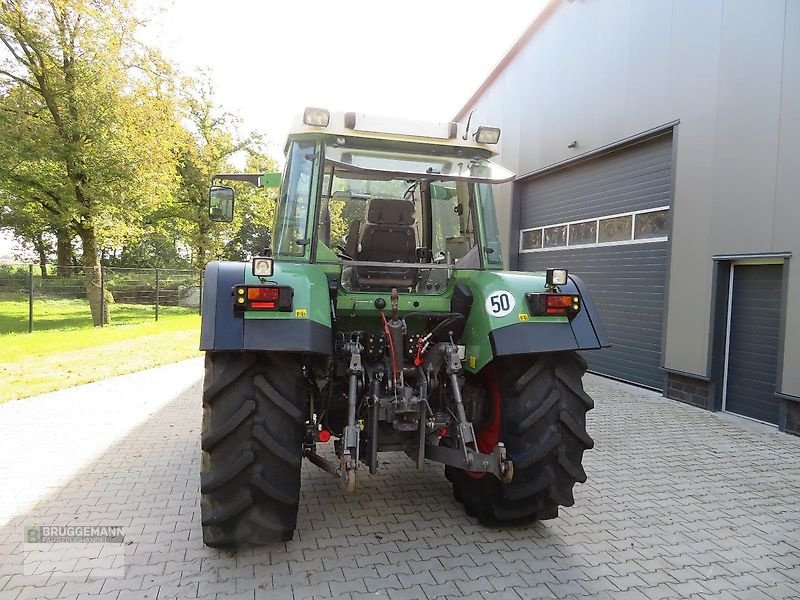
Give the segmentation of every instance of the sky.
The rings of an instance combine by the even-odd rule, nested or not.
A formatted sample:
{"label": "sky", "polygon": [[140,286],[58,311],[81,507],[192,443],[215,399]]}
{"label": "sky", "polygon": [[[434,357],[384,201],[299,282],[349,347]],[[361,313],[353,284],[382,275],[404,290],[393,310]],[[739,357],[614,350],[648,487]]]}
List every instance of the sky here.
{"label": "sky", "polygon": [[544,6],[547,0],[426,0],[383,1],[348,0],[328,1],[202,0],[138,0],[153,22],[144,35],[187,73],[199,67],[210,70],[220,105],[242,117],[244,126],[267,135],[273,155],[280,155],[291,119],[306,106],[436,121],[450,121]]}
{"label": "sky", "polygon": [[[243,131],[256,130],[268,139],[268,151],[282,163],[282,148],[293,116],[308,106],[434,121],[450,121],[546,4],[546,0],[421,0],[385,1],[376,0],[298,1],[240,0],[136,0],[139,10],[149,22],[139,38],[157,47],[185,73],[207,69],[214,84],[217,104],[240,117]],[[13,246],[9,237],[0,232],[0,259],[9,258]]]}

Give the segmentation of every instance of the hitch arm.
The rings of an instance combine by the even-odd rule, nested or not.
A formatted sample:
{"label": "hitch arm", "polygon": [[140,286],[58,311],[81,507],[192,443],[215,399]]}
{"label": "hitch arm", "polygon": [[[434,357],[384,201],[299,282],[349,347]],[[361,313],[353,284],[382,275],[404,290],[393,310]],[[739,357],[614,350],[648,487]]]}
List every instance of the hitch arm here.
{"label": "hitch arm", "polygon": [[510,483],[513,477],[513,462],[507,458],[505,446],[500,442],[490,454],[484,454],[466,447],[467,459],[459,449],[429,444],[425,446],[425,458],[437,462],[465,470],[476,472],[484,472],[493,474],[504,483]]}

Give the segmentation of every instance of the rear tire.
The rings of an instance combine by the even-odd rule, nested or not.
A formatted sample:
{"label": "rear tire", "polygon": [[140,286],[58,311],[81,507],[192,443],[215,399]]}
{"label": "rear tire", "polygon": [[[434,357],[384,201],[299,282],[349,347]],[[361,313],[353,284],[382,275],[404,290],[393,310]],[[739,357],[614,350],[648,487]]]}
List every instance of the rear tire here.
{"label": "rear tire", "polygon": [[211,547],[233,549],[291,540],[296,527],[305,416],[305,387],[300,361],[292,355],[273,353],[240,353],[206,352],[203,400],[201,482],[201,510],[204,543]]}
{"label": "rear tire", "polygon": [[574,505],[573,487],[576,482],[585,482],[586,476],[581,463],[584,450],[594,447],[585,427],[585,415],[593,406],[593,400],[583,391],[582,378],[586,370],[586,361],[575,352],[567,352],[500,358],[494,362],[502,414],[502,431],[500,439],[505,443],[508,455],[514,464],[514,479],[506,486],[493,476],[478,477],[465,471],[452,469],[454,497],[464,505],[467,513],[488,525],[549,519],[558,517],[558,507]]}

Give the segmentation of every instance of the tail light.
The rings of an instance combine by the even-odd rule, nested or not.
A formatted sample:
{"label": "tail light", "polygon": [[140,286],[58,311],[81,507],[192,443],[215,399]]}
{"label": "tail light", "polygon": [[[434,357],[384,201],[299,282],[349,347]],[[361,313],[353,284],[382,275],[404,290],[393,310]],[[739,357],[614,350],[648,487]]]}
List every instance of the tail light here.
{"label": "tail light", "polygon": [[526,294],[531,314],[535,316],[566,316],[572,318],[580,311],[581,305],[581,301],[580,296],[571,294],[533,293]]}
{"label": "tail light", "polygon": [[236,286],[233,291],[234,299],[234,309],[238,312],[242,312],[250,310],[275,310],[284,312],[292,310],[293,288],[286,286]]}

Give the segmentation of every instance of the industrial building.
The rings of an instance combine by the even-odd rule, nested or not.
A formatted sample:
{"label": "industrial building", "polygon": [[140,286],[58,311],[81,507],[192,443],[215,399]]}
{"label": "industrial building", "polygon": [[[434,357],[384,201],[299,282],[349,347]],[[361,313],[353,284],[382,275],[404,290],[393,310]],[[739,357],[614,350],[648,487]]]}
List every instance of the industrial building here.
{"label": "industrial building", "polygon": [[800,268],[791,268],[800,257],[800,2],[785,0],[751,2],[744,0],[672,1],[552,0],[454,118],[502,127],[499,162],[519,174],[513,183],[502,186],[496,197],[507,266],[526,271],[565,266],[588,282],[614,347],[587,354],[591,371],[663,391],[665,396],[712,410],[726,410],[800,435]]}

